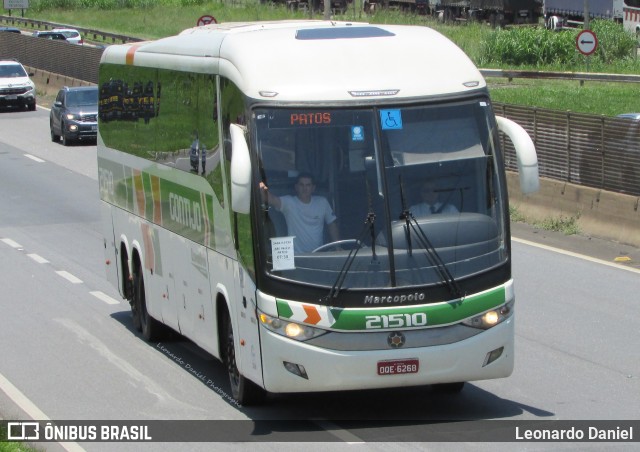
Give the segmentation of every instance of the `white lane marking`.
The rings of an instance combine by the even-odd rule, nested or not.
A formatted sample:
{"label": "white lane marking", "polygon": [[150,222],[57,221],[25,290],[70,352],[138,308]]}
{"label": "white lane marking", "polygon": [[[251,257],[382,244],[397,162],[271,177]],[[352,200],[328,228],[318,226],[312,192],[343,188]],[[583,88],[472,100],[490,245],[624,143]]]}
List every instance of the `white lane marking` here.
{"label": "white lane marking", "polygon": [[[42,421],[48,421],[51,419],[43,412],[14,385],[0,373],[0,389],[22,410],[33,420]],[[74,442],[59,442],[60,445],[69,452],[83,452],[84,450],[80,445]]]}
{"label": "white lane marking", "polygon": [[43,264],[49,263],[50,262],[46,259],[38,255],[38,254],[37,254],[34,253],[26,255],[38,263]]}
{"label": "white lane marking", "polygon": [[513,241],[531,246],[561,254],[577,258],[602,265],[608,266],[614,268],[628,271],[640,274],[640,269],[626,266],[596,258],[569,251],[564,250],[546,245],[541,244],[523,239],[512,237],[512,241]]}
{"label": "white lane marking", "polygon": [[1,240],[3,242],[9,246],[15,249],[22,249],[22,246],[16,242],[9,238],[5,238]]}
{"label": "white lane marking", "polygon": [[[111,351],[107,345],[80,325],[72,320],[67,318],[55,318],[54,321],[60,324],[76,335],[80,342],[87,346],[126,375],[128,383],[140,386],[149,393],[153,395],[162,403],[168,403],[172,408],[181,409],[186,409],[192,412],[198,411],[195,407],[179,400],[175,398],[151,377],[147,374],[139,371],[131,364]],[[199,410],[204,414],[204,410]]]}
{"label": "white lane marking", "polygon": [[120,304],[120,302],[100,291],[91,291],[90,294],[102,301],[106,303],[111,305]]}
{"label": "white lane marking", "polygon": [[57,274],[62,277],[66,279],[70,282],[74,284],[81,284],[83,281],[71,274],[66,271],[56,271]]}
{"label": "white lane marking", "polygon": [[28,154],[24,154],[24,156],[39,163],[43,163],[46,161],[35,156]]}

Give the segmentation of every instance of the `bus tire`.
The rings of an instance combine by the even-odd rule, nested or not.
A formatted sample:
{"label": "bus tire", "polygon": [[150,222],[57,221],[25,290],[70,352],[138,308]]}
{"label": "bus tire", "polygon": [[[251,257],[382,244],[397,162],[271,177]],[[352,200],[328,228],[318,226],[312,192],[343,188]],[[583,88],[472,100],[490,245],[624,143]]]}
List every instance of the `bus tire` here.
{"label": "bus tire", "polygon": [[136,331],[141,332],[142,330],[140,315],[140,310],[138,301],[137,297],[137,293],[134,288],[134,295],[130,302],[131,311],[132,317],[132,322],[133,326]]}
{"label": "bus tire", "polygon": [[438,393],[449,394],[457,394],[461,392],[466,382],[456,382],[454,383],[448,383],[438,384],[432,385],[432,389]]}
{"label": "bus tire", "polygon": [[[146,296],[144,284],[144,279],[140,268],[136,275],[136,280],[134,290],[134,304],[138,315],[142,334],[145,339],[150,342],[160,339],[162,335],[163,325],[151,316],[148,312],[146,306]],[[134,327],[135,325],[135,317],[134,319]]]}
{"label": "bus tire", "polygon": [[225,316],[223,322],[223,362],[228,372],[230,385],[233,398],[240,404],[244,406],[258,405],[262,403],[266,396],[266,391],[239,373],[236,362],[235,344],[232,324],[229,314],[225,310]]}

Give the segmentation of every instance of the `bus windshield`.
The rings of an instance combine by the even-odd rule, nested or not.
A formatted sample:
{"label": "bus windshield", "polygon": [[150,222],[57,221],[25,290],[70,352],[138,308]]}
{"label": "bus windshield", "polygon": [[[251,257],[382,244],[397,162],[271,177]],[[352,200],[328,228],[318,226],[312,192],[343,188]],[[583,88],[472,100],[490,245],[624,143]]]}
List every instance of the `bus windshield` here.
{"label": "bus windshield", "polygon": [[478,274],[505,262],[508,256],[506,246],[505,189],[498,175],[499,157],[495,147],[497,138],[489,102],[485,98],[451,103],[375,107],[353,109],[257,108],[253,113],[258,161],[256,177],[263,188],[258,218],[262,265],[271,277],[331,288],[336,285],[345,289],[426,286],[445,283],[454,284],[459,279]]}

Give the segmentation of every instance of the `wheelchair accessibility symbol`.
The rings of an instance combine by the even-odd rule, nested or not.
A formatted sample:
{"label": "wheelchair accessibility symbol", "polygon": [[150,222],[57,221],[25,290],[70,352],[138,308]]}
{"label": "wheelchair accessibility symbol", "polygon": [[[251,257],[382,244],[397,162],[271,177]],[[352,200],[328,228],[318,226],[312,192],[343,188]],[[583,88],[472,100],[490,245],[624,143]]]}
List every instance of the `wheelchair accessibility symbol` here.
{"label": "wheelchair accessibility symbol", "polygon": [[380,113],[381,126],[382,130],[398,130],[402,129],[402,119],[400,110],[394,109],[396,110],[381,110]]}

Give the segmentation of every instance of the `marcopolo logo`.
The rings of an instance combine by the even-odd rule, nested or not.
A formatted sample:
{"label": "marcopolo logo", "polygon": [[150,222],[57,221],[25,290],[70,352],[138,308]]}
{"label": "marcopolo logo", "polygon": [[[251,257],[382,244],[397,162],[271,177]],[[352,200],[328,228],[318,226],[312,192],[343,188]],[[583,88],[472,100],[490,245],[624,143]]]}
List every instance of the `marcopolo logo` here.
{"label": "marcopolo logo", "polygon": [[416,292],[411,294],[393,295],[384,296],[366,295],[364,298],[364,304],[401,304],[406,302],[423,301],[425,298],[425,292]]}

